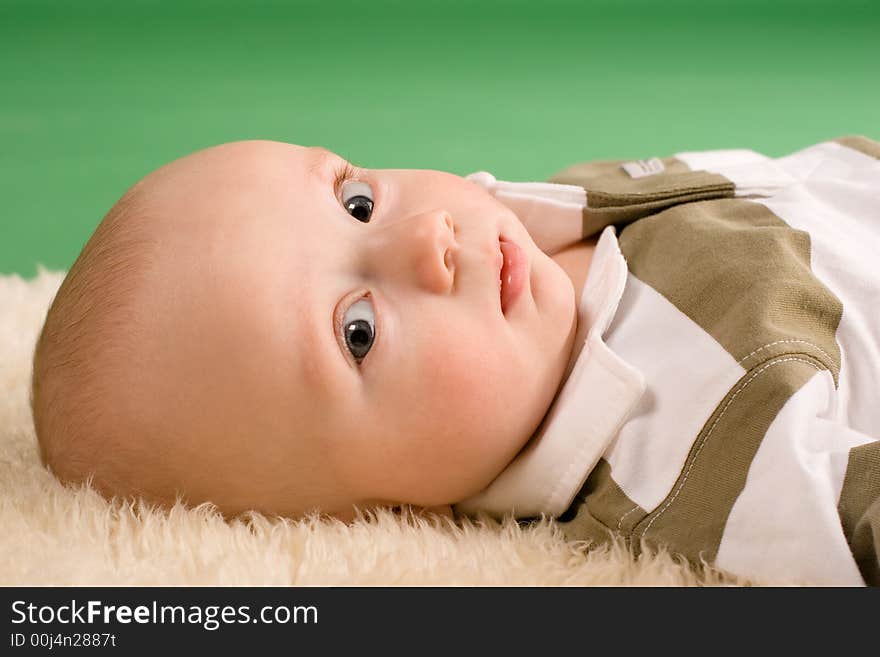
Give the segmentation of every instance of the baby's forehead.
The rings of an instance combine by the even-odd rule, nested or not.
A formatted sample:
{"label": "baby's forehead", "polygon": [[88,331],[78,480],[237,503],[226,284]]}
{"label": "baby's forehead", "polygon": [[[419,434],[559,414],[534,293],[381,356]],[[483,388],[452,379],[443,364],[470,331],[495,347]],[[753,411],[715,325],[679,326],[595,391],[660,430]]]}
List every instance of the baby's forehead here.
{"label": "baby's forehead", "polygon": [[177,159],[152,172],[142,180],[142,187],[153,188],[158,192],[167,191],[168,187],[177,184],[194,185],[191,192],[218,187],[217,191],[241,189],[248,183],[283,175],[290,181],[299,180],[304,182],[330,160],[338,158],[336,154],[323,147],[309,147],[281,142],[262,140],[252,140],[227,143],[201,150]]}
{"label": "baby's forehead", "polygon": [[319,172],[331,159],[339,157],[324,148],[316,148],[269,141],[246,141],[225,144],[202,150],[174,161],[150,173],[137,184],[141,197],[147,199],[157,220],[166,218],[176,224],[203,220],[221,221],[224,215],[246,216],[248,206],[259,212],[273,204],[290,198],[289,191],[311,192],[320,180]]}

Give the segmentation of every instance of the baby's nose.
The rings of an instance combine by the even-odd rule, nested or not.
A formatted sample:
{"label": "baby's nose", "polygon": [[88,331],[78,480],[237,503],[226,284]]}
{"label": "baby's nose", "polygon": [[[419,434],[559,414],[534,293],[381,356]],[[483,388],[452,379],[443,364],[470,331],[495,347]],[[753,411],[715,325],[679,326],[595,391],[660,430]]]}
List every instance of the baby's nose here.
{"label": "baby's nose", "polygon": [[454,225],[450,214],[444,210],[435,210],[414,217],[412,226],[413,234],[416,275],[421,286],[432,292],[445,293],[451,290],[454,280],[454,263],[453,250],[455,246]]}
{"label": "baby's nose", "polygon": [[454,282],[457,245],[453,220],[447,210],[433,210],[415,215],[397,225],[396,253],[389,253],[385,256],[392,259],[385,264],[398,275],[414,283],[419,287],[432,293],[445,294],[451,290]]}

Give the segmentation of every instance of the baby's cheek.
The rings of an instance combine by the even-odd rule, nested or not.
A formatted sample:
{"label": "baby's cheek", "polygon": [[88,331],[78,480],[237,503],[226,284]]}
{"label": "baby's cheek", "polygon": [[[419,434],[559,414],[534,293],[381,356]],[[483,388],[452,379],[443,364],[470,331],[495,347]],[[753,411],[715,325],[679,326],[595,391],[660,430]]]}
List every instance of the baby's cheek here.
{"label": "baby's cheek", "polygon": [[425,379],[431,382],[431,387],[436,393],[456,398],[476,392],[485,381],[491,370],[488,359],[484,353],[470,345],[447,345],[430,351],[424,362]]}
{"label": "baby's cheek", "polygon": [[377,465],[377,469],[385,469],[393,462],[392,472],[385,472],[383,477],[400,482],[402,490],[418,492],[428,497],[410,499],[429,499],[436,503],[447,503],[474,493],[484,487],[509,460],[518,448],[516,432],[512,431],[509,395],[503,389],[505,378],[497,368],[502,359],[497,351],[487,350],[479,340],[470,341],[442,340],[438,338],[426,349],[427,342],[412,346],[406,369],[396,381],[395,394],[391,394],[380,415],[384,419],[395,418],[389,450]]}
{"label": "baby's cheek", "polygon": [[436,419],[442,418],[442,425],[452,443],[459,437],[466,443],[470,442],[475,434],[483,435],[503,422],[504,408],[509,402],[504,387],[510,377],[499,366],[500,358],[477,343],[455,347],[433,353],[426,361],[424,381],[427,385],[424,396],[429,400],[430,414]]}

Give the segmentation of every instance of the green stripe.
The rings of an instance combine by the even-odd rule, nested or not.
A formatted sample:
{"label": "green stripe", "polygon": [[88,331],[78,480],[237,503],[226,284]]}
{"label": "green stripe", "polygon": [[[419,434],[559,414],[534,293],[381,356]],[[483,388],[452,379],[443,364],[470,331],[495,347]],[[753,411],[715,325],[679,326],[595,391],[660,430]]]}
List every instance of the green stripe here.
{"label": "green stripe", "polygon": [[841,137],[833,140],[835,142],[869,156],[880,159],[880,143],[879,143],[864,136],[857,135]]}
{"label": "green stripe", "polygon": [[810,267],[810,239],[806,232],[792,229],[763,205],[740,199],[724,199],[678,206],[630,225],[622,232],[619,242],[631,272],[656,290],[714,338],[747,370],[782,354],[803,354],[817,360],[832,373],[836,384],[840,366],[840,352],[835,336],[842,312],[842,304],[812,273]]}
{"label": "green stripe", "polygon": [[629,533],[636,521],[644,518],[646,512],[628,498],[612,478],[610,464],[601,458],[567,512],[557,518],[558,525],[569,540],[588,540],[598,543],[605,541],[615,532]]}
{"label": "green stripe", "polygon": [[[578,163],[564,169],[547,179],[551,182],[580,185],[591,180],[602,179],[608,179],[633,180],[622,167],[622,165],[633,160],[604,160],[600,161],[590,161]],[[686,163],[673,157],[659,158],[664,166],[664,173],[655,175],[675,174],[690,171]]]}
{"label": "green stripe", "polygon": [[880,587],[880,440],[850,449],[848,464],[839,500],[838,511],[845,535],[860,571],[867,584]]}
{"label": "green stripe", "polygon": [[639,178],[632,178],[621,168],[622,160],[581,163],[568,168],[550,178],[550,182],[578,185],[586,190],[587,203],[582,214],[582,234],[585,238],[597,233],[607,225],[628,223],[678,204],[710,199],[732,197],[735,191],[734,184],[721,175],[704,171],[692,171],[682,162],[674,158],[662,158],[665,168],[664,172]]}

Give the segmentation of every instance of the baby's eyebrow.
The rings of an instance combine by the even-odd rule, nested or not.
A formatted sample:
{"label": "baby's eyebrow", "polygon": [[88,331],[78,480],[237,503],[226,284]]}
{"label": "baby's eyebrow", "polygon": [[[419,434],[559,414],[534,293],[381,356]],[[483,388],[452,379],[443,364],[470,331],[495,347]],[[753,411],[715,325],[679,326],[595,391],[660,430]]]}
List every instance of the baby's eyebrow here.
{"label": "baby's eyebrow", "polygon": [[314,178],[318,176],[320,171],[326,167],[329,161],[339,156],[325,148],[321,147],[313,147],[314,149],[310,158],[311,162],[308,167],[307,167],[311,177]]}

